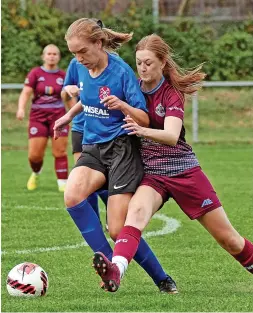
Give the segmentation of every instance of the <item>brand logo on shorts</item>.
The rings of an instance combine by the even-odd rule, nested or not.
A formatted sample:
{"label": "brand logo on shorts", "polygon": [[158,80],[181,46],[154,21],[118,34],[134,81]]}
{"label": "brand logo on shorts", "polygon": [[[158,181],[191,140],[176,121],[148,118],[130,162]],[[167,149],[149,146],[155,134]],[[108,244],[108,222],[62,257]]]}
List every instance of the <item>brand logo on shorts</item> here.
{"label": "brand logo on shorts", "polygon": [[38,131],[37,127],[31,127],[30,130],[30,134],[32,135],[36,135],[34,134],[38,133]]}
{"label": "brand logo on shorts", "polygon": [[203,207],[208,205],[213,204],[212,199],[211,201],[208,197],[208,199],[205,199],[202,204],[201,206],[203,209]]}
{"label": "brand logo on shorts", "polygon": [[56,79],[56,83],[59,85],[63,85],[63,78],[59,77]]}
{"label": "brand logo on shorts", "polygon": [[122,243],[126,243],[129,241],[126,239],[118,239],[120,240],[116,240],[115,244],[122,242]]}
{"label": "brand logo on shorts", "polygon": [[155,112],[158,116],[163,117],[165,116],[165,110],[161,103],[159,104],[158,104],[155,110]]}
{"label": "brand logo on shorts", "polygon": [[114,189],[116,190],[124,187],[128,185],[129,184],[126,184],[118,186],[114,185]]}
{"label": "brand logo on shorts", "polygon": [[100,87],[99,92],[99,96],[100,100],[102,100],[106,97],[110,96],[111,92],[110,88],[106,86],[102,86],[104,87]]}
{"label": "brand logo on shorts", "polygon": [[253,269],[253,264],[244,268],[247,269],[249,271]]}

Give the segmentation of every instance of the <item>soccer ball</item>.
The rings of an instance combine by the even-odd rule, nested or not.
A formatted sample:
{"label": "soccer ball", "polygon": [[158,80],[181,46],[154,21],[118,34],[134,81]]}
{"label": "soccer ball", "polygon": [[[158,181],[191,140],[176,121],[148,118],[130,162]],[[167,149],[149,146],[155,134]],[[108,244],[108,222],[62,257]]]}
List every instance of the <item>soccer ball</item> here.
{"label": "soccer ball", "polygon": [[16,265],[9,273],[7,279],[7,287],[8,293],[12,296],[43,296],[46,294],[48,287],[48,277],[45,271],[38,265],[33,263],[26,262]]}

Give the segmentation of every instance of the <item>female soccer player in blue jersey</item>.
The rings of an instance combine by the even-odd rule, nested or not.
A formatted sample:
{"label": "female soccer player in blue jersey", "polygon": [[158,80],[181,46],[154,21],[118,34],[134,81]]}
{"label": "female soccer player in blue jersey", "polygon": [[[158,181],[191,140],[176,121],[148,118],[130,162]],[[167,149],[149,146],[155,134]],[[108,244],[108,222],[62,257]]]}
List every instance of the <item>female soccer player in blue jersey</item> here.
{"label": "female soccer player in blue jersey", "polygon": [[138,247],[141,234],[153,215],[170,197],[174,199],[187,216],[193,219],[197,219],[223,248],[235,258],[248,272],[253,273],[253,246],[251,242],[241,236],[232,226],[210,182],[201,169],[198,161],[190,146],[185,142],[185,129],[183,125],[184,111],[184,94],[190,94],[198,90],[205,75],[200,71],[201,65],[192,71],[184,73],[172,59],[169,47],[158,35],[151,35],[143,38],[136,46],[136,62],[139,75],[141,79],[140,86],[146,98],[149,111],[150,123],[151,128],[144,127],[129,117],[125,119],[127,123],[123,128],[128,130],[130,135],[137,135],[143,137],[141,151],[145,174],[139,187],[130,202],[125,225],[118,236],[113,254],[112,263],[101,253],[96,253],[94,259],[94,267],[100,274],[105,285],[105,289],[113,292],[117,290],[120,284],[120,280]]}
{"label": "female soccer player in blue jersey", "polygon": [[[143,168],[139,153],[139,144],[136,136],[128,136],[126,131],[122,128],[125,116],[129,114],[141,125],[147,127],[149,123],[146,106],[145,99],[140,89],[133,70],[118,56],[107,51],[113,51],[132,38],[132,34],[119,33],[103,27],[101,21],[96,22],[91,19],[84,18],[76,21],[70,26],[65,36],[69,49],[75,56],[78,61],[77,65],[80,82],[80,101],[63,117],[55,122],[55,138],[57,139],[62,128],[70,122],[77,113],[84,112],[84,125],[83,148],[82,153],[75,167],[71,172],[68,180],[64,196],[67,209],[73,220],[83,236],[93,251],[102,251],[109,259],[112,254],[112,250],[105,237],[96,215],[86,199],[93,193],[107,185],[109,194],[107,210],[109,231],[111,237],[115,240],[124,224],[129,202],[143,177]],[[135,259],[153,279],[161,291],[171,293],[176,293],[177,289],[174,281],[164,271],[153,253],[145,241],[141,238],[139,247],[136,254]]]}
{"label": "female soccer player in blue jersey", "polygon": [[[78,73],[77,65],[78,61],[74,57],[70,63],[68,67],[62,90],[61,95],[64,101],[67,101],[73,99],[75,104],[79,100],[80,88],[81,88]],[[84,124],[84,116],[83,111],[73,118],[71,131],[72,137],[72,150],[75,162],[76,163],[80,156],[82,151],[83,130]],[[97,193],[94,193],[88,197],[88,201],[91,206],[96,213],[99,219],[100,219],[98,200],[98,196]],[[108,195],[108,190],[100,190],[98,193],[105,205],[107,207]]]}

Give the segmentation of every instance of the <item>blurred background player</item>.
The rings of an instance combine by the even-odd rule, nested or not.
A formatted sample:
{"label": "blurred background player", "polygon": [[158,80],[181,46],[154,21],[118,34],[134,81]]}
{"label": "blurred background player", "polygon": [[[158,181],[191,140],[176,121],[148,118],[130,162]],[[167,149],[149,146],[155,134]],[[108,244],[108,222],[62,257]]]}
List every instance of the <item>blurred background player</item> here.
{"label": "blurred background player", "polygon": [[[32,173],[27,183],[27,190],[33,190],[37,188],[39,176],[42,168],[44,156],[49,137],[53,138],[53,130],[54,122],[66,113],[65,107],[61,97],[61,92],[65,76],[65,72],[57,67],[60,60],[60,52],[57,46],[50,44],[44,48],[42,56],[43,65],[33,68],[28,74],[25,80],[25,84],[18,101],[18,109],[16,115],[17,119],[23,120],[25,116],[25,107],[33,93],[32,103],[30,112],[28,132],[29,136],[28,155],[29,162],[32,170]],[[55,171],[57,178],[58,190],[63,193],[64,191],[68,175],[68,166],[67,149],[69,128],[67,125],[61,133],[59,140],[52,140],[52,151],[55,161]]]}
{"label": "blurred background player", "polygon": [[[78,67],[76,58],[73,58],[69,64],[64,82],[63,88],[61,94],[62,99],[65,101],[71,102],[71,106],[77,103],[80,99],[79,95],[80,93],[80,88],[83,88],[83,82],[80,82],[78,74]],[[71,131],[72,143],[72,151],[74,158],[75,164],[80,157],[82,150],[82,143],[84,132],[84,114],[85,113],[81,112],[73,118],[72,123]],[[108,194],[108,190],[101,190],[94,193],[88,197],[88,201],[96,213],[101,223],[99,210],[98,199],[98,194],[104,203],[107,208]],[[105,229],[108,230],[107,222]]]}
{"label": "blurred background player", "polygon": [[185,136],[185,129],[183,124],[184,116],[184,95],[193,93],[199,89],[205,76],[201,71],[201,65],[191,71],[185,71],[178,66],[172,58],[170,48],[162,38],[156,35],[150,35],[142,39],[136,46],[136,61],[138,73],[141,79],[140,86],[146,98],[149,111],[150,123],[150,128],[141,127],[130,117],[125,118],[126,124],[122,127],[129,131],[129,135],[136,135],[142,137],[141,153],[145,174],[140,185],[130,202],[125,225],[117,238],[111,263],[102,253],[95,254],[94,261],[95,268],[102,278],[105,284],[105,290],[115,292],[119,287],[121,279],[138,247],[141,234],[153,216],[169,198],[173,198],[185,214],[191,219],[197,219],[200,223],[227,252],[231,255],[247,270],[253,274],[253,244],[238,233],[231,224],[210,182],[203,172],[191,146],[186,143]]}
{"label": "blurred background player", "polygon": [[[138,186],[143,176],[143,168],[139,151],[139,141],[137,137],[129,136],[123,128],[125,115],[131,114],[142,126],[148,126],[149,120],[146,110],[145,98],[141,92],[135,74],[129,65],[116,55],[107,51],[114,51],[132,38],[132,33],[120,33],[104,27],[102,22],[87,18],[82,18],[71,24],[65,36],[69,49],[75,56],[78,61],[77,65],[80,72],[79,79],[83,82],[80,94],[80,101],[66,114],[55,122],[54,131],[56,140],[64,126],[71,122],[74,116],[83,111],[85,120],[84,126],[83,147],[81,155],[75,167],[71,172],[67,183],[64,198],[67,210],[83,237],[94,252],[102,251],[109,259],[112,255],[112,250],[102,230],[97,216],[87,200],[89,196],[107,184],[109,195],[107,210],[109,231],[111,237],[114,241],[124,225],[130,199]],[[149,274],[161,292],[172,293],[177,293],[176,285],[170,276],[165,273],[161,265],[145,240],[141,238],[139,247],[134,258],[139,265]]]}

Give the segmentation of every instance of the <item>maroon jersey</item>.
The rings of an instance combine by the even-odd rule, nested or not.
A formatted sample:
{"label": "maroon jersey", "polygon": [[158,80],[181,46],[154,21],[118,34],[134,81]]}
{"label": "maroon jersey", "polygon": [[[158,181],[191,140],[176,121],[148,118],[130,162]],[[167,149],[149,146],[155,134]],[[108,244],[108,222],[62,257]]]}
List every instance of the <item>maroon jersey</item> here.
{"label": "maroon jersey", "polygon": [[34,96],[32,100],[32,109],[47,108],[54,108],[65,107],[61,99],[61,92],[65,76],[65,72],[59,69],[49,71],[42,67],[37,67],[32,69],[28,74],[25,80],[25,85],[33,88],[34,92]]}
{"label": "maroon jersey", "polygon": [[[185,136],[185,129],[183,125],[182,128],[179,139],[176,146],[172,146],[155,142],[146,138],[142,139],[141,155],[144,166],[144,170],[146,174],[173,176],[176,175],[194,167],[199,166],[198,160],[192,150],[191,146],[186,143]],[[143,92],[147,102],[147,106],[149,111],[150,125],[151,128],[160,129],[164,129],[164,121],[165,117],[172,116],[179,117],[182,121],[184,118],[184,96],[165,80],[163,79],[156,88],[149,92]]]}

